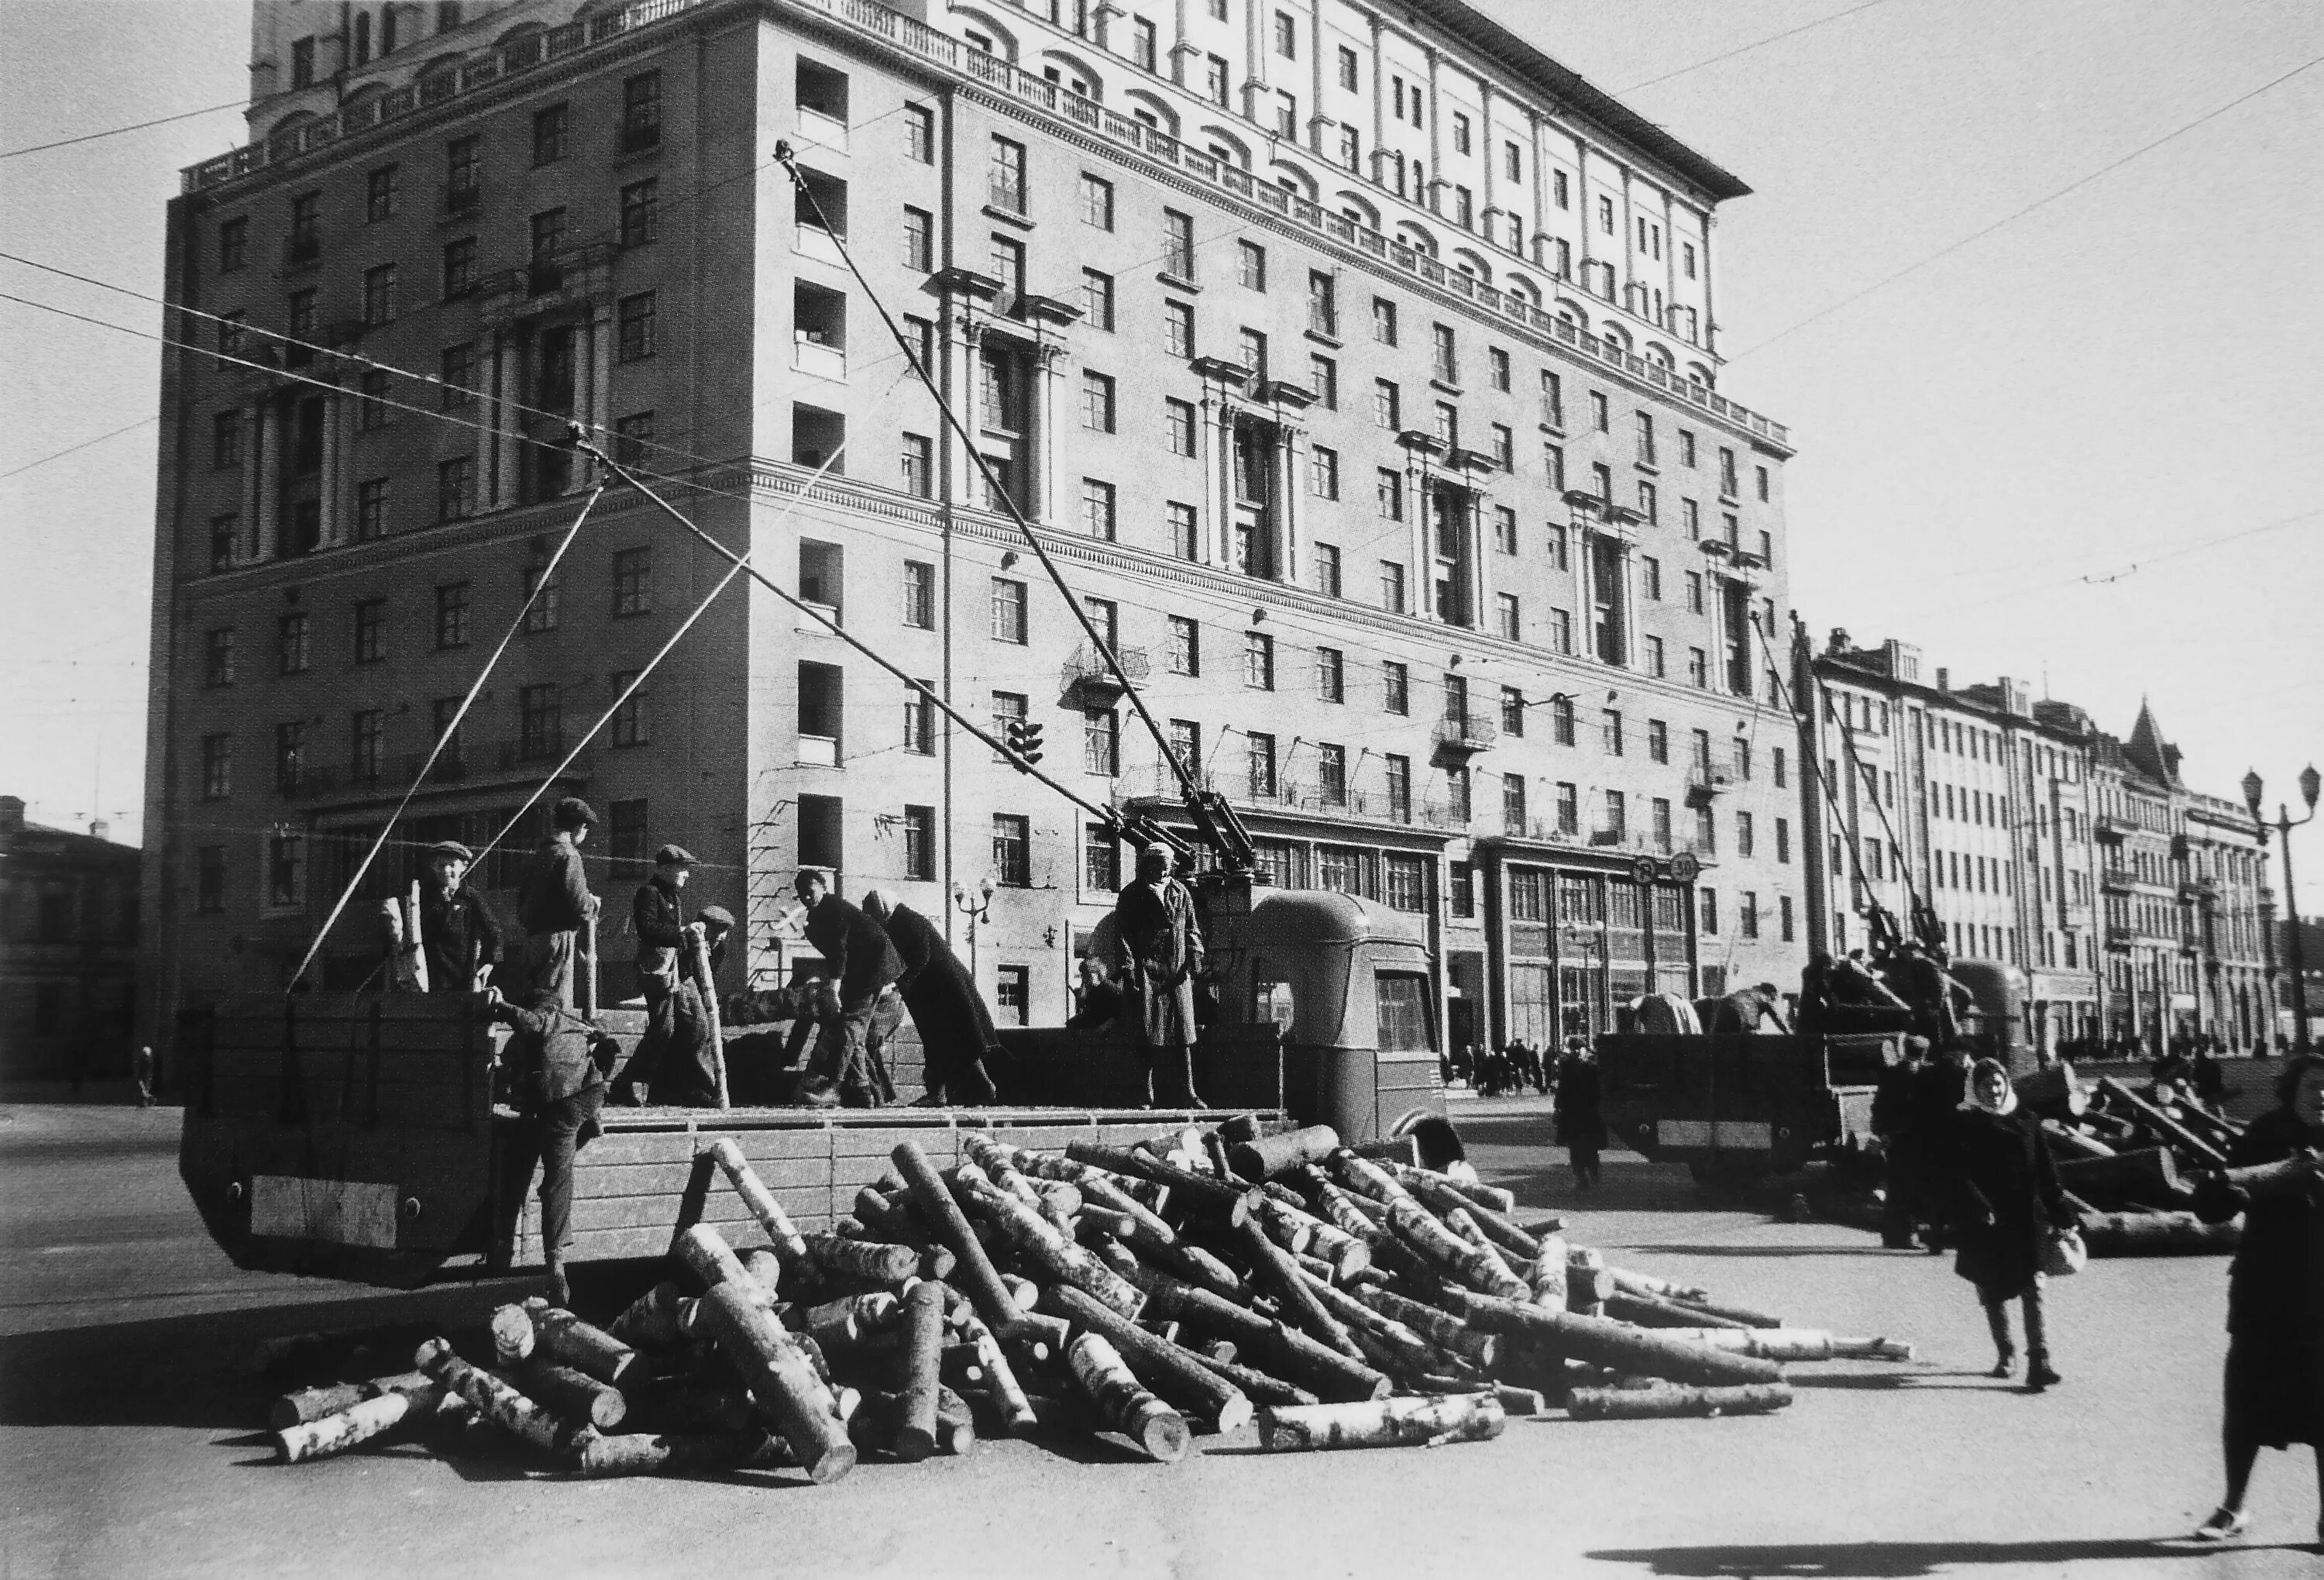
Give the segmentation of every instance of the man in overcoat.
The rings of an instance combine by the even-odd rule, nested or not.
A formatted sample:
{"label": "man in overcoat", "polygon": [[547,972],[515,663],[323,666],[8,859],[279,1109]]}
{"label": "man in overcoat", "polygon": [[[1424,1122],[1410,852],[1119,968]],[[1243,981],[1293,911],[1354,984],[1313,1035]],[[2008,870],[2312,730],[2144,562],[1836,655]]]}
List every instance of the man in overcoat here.
{"label": "man in overcoat", "polygon": [[1195,980],[1205,966],[1205,950],[1191,891],[1171,875],[1172,855],[1167,846],[1150,844],[1139,851],[1136,880],[1123,888],[1117,900],[1117,975],[1123,988],[1125,1015],[1130,1018],[1148,1060],[1148,1098],[1171,1106],[1206,1106],[1194,1089],[1190,1050],[1198,1035],[1195,1012]]}

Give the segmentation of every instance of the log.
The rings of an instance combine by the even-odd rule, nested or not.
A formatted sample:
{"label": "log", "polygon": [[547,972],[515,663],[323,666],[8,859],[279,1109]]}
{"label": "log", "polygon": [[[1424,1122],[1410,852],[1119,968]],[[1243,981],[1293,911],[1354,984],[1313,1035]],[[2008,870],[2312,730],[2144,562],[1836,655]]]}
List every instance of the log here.
{"label": "log", "polygon": [[482,1418],[537,1448],[554,1454],[563,1451],[571,1435],[566,1427],[551,1413],[502,1380],[461,1360],[446,1341],[436,1337],[421,1344],[415,1356],[416,1367],[449,1391],[465,1399]]}
{"label": "log", "polygon": [[639,1349],[674,1349],[683,1339],[677,1317],[682,1293],[675,1281],[663,1280],[641,1296],[614,1319],[606,1331],[614,1338]]}
{"label": "log", "polygon": [[1033,1431],[1038,1424],[1034,1410],[999,1339],[981,1317],[972,1312],[960,1323],[964,1337],[969,1344],[982,1378],[986,1397],[1010,1434],[1021,1437]]}
{"label": "log", "polygon": [[1442,1224],[1409,1196],[1389,1202],[1388,1223],[1397,1236],[1431,1265],[1480,1290],[1521,1299],[1530,1298],[1530,1289],[1515,1279],[1497,1255],[1489,1256]]}
{"label": "log", "polygon": [[1187,1425],[1179,1413],[1140,1385],[1115,1347],[1097,1332],[1084,1332],[1069,1344],[1065,1358],[1073,1377],[1095,1405],[1109,1428],[1128,1437],[1150,1458],[1160,1463],[1175,1463],[1185,1457],[1190,1439]]}
{"label": "log", "polygon": [[1380,1166],[1351,1150],[1344,1149],[1332,1156],[1330,1162],[1332,1170],[1342,1185],[1351,1193],[1386,1206],[1399,1200],[1417,1205],[1416,1201],[1401,1183]]}
{"label": "log", "polygon": [[1539,1252],[1524,1272],[1534,1303],[1555,1311],[1568,1308],[1568,1270],[1571,1250],[1562,1234],[1553,1233],[1541,1237]]}
{"label": "log", "polygon": [[[1233,1431],[1250,1421],[1253,1408],[1247,1395],[1191,1352],[1142,1328],[1071,1285],[1052,1285],[1044,1294],[1044,1305],[1087,1334],[1099,1335],[1114,1348],[1141,1383],[1194,1414],[1216,1424],[1218,1431]],[[1069,1341],[1065,1351],[1069,1358],[1074,1345]]]}
{"label": "log", "polygon": [[897,1296],[885,1290],[846,1296],[787,1314],[786,1326],[822,1345],[840,1348],[857,1344],[869,1335],[888,1330],[895,1325],[901,1308]]}
{"label": "log", "polygon": [[[1466,1207],[1453,1207],[1440,1219],[1446,1226],[1477,1250],[1494,1270],[1494,1281],[1513,1298],[1525,1298],[1530,1295],[1530,1286],[1517,1275],[1497,1244]],[[1537,1255],[1538,1243],[1528,1240],[1528,1243]]]}
{"label": "log", "polygon": [[1206,1248],[1181,1239],[1167,1247],[1137,1246],[1141,1261],[1167,1275],[1206,1289],[1229,1301],[1242,1302],[1251,1296],[1248,1281]]}
{"label": "log", "polygon": [[606,1432],[624,1423],[629,1407],[623,1393],[576,1368],[535,1358],[511,1381],[527,1396],[572,1423]]}
{"label": "log", "polygon": [[1313,1451],[1485,1440],[1500,1436],[1508,1416],[1498,1398],[1486,1394],[1397,1398],[1360,1403],[1297,1407],[1271,1407],[1259,1415],[1259,1447],[1267,1452]]}
{"label": "log", "polygon": [[548,1307],[533,1310],[536,1336],[534,1359],[550,1361],[579,1371],[604,1382],[618,1387],[640,1367],[640,1358],[633,1349],[562,1308]]}
{"label": "log", "polygon": [[945,1287],[940,1284],[922,1280],[908,1290],[902,1301],[900,1345],[897,1369],[898,1411],[892,1434],[893,1450],[899,1459],[913,1464],[934,1454],[936,1447],[938,1391],[941,1386],[940,1362],[944,1328]]}
{"label": "log", "polygon": [[[1232,1355],[1222,1356],[1199,1351],[1189,1351],[1198,1363],[1237,1388],[1255,1405],[1285,1404],[1314,1404],[1321,1401],[1315,1393],[1254,1367],[1240,1363]],[[1234,1345],[1222,1343],[1213,1347],[1232,1352]]]}
{"label": "log", "polygon": [[2220,1176],[2226,1184],[2252,1200],[2301,1194],[2324,1175],[2315,1152],[2310,1151],[2266,1164],[2226,1169]]}
{"label": "log", "polygon": [[2083,1113],[2088,1104],[2088,1096],[2070,1063],[2062,1059],[2021,1076],[2013,1085],[2017,1100],[2033,1113],[2043,1116],[2044,1125],[2060,1119],[2071,1120]]}
{"label": "log", "polygon": [[1683,1285],[1661,1277],[1609,1266],[1613,1289],[1628,1293],[1683,1303],[1708,1302],[1711,1298],[1709,1290],[1698,1287]]}
{"label": "log", "polygon": [[1323,1161],[1342,1148],[1338,1133],[1330,1125],[1315,1125],[1244,1141],[1233,1141],[1227,1148],[1227,1161],[1233,1173],[1253,1183],[1276,1178],[1286,1173]]}
{"label": "log", "polygon": [[751,1426],[755,1414],[748,1396],[725,1387],[692,1383],[667,1384],[641,1393],[632,1402],[632,1418],[623,1424],[652,1428],[661,1433],[739,1432]]}
{"label": "log", "polygon": [[[1306,1231],[1308,1252],[1332,1267],[1334,1280],[1342,1282],[1370,1269],[1372,1262],[1371,1236],[1356,1236],[1309,1212],[1303,1199],[1295,1191],[1271,1181],[1263,1187],[1264,1198],[1271,1204],[1270,1214]],[[1274,1236],[1289,1250],[1288,1242],[1279,1234]]]}
{"label": "log", "polygon": [[1363,1212],[1355,1200],[1319,1168],[1310,1165],[1287,1177],[1296,1181],[1318,1215],[1351,1236],[1376,1248],[1384,1234],[1379,1225]]}
{"label": "log", "polygon": [[889,1243],[846,1239],[832,1234],[817,1232],[802,1236],[808,1263],[824,1272],[879,1283],[899,1284],[918,1275],[921,1253],[910,1247]]}
{"label": "log", "polygon": [[[784,1207],[761,1179],[733,1137],[721,1137],[708,1147],[709,1153],[766,1234],[776,1252],[788,1270],[806,1261],[808,1249]],[[728,1107],[723,1085],[723,1058],[718,1071],[722,1082],[720,1107]]]}
{"label": "log", "polygon": [[393,1391],[351,1402],[341,1410],[275,1428],[276,1448],[281,1464],[295,1464],[332,1456],[389,1434],[415,1427],[432,1415],[441,1390],[420,1395]]}
{"label": "log", "polygon": [[580,1434],[574,1446],[573,1467],[582,1477],[593,1479],[742,1468],[768,1462],[768,1434],[756,1430],[633,1433],[609,1437],[593,1431]]}
{"label": "log", "polygon": [[[715,1096],[719,1110],[732,1109],[717,985],[711,964],[706,931],[691,924],[685,929],[686,961],[706,1011],[709,1045],[713,1057]],[[781,1247],[782,1238],[770,1226],[769,1234]]]}
{"label": "log", "polygon": [[1065,1237],[1053,1224],[1014,1197],[991,1186],[969,1167],[962,1169],[958,1187],[964,1205],[971,1207],[997,1227],[1013,1247],[1052,1276],[1084,1290],[1128,1317],[1135,1320],[1145,1304],[1145,1295],[1097,1253]]}
{"label": "log", "polygon": [[359,1383],[337,1383],[300,1390],[281,1396],[269,1408],[267,1428],[276,1433],[341,1414],[371,1397]]}
{"label": "log", "polygon": [[1201,1215],[1224,1220],[1242,1193],[1237,1185],[1176,1167],[1144,1151],[1076,1140],[1069,1142],[1065,1151],[1070,1159],[1169,1188],[1171,1200]]}
{"label": "log", "polygon": [[1547,1340],[1565,1356],[1627,1373],[1661,1377],[1678,1382],[1707,1386],[1779,1381],[1782,1374],[1775,1363],[1663,1337],[1650,1330],[1630,1328],[1606,1320],[1545,1310],[1537,1307],[1481,1296],[1473,1301],[1469,1322],[1482,1332],[1535,1335]]}
{"label": "log", "polygon": [[1663,1336],[1784,1363],[1847,1359],[1911,1362],[1916,1352],[1912,1343],[1877,1337],[1843,1337],[1823,1330],[1799,1328],[1702,1327],[1661,1329]]}
{"label": "log", "polygon": [[2062,1162],[2116,1156],[2116,1149],[2055,1119],[2043,1118],[2039,1124],[2054,1161]]}
{"label": "log", "polygon": [[746,1270],[719,1231],[709,1224],[697,1223],[687,1227],[678,1235],[673,1248],[678,1260],[708,1289],[730,1283],[761,1307],[772,1307],[776,1294]]}
{"label": "log", "polygon": [[1302,1330],[1351,1359],[1364,1359],[1343,1325],[1326,1311],[1288,1252],[1267,1235],[1259,1217],[1265,1197],[1255,1192],[1246,1197],[1231,1222],[1259,1286],[1274,1298],[1279,1309]]}
{"label": "log", "polygon": [[995,1332],[1009,1332],[1021,1313],[951,1193],[918,1142],[908,1139],[896,1146],[891,1156],[915,1206],[942,1243],[955,1256],[957,1281],[985,1321]]}
{"label": "log", "polygon": [[2225,1167],[2226,1156],[2217,1148],[2141,1097],[2115,1076],[2099,1076],[2098,1087],[2132,1113],[2151,1131],[2168,1139],[2193,1161],[2217,1168]]}
{"label": "log", "polygon": [[1473,1178],[1463,1179],[1413,1164],[1385,1158],[1377,1166],[1425,1202],[1434,1206],[1422,1187],[1436,1191],[1450,1190],[1458,1194],[1461,1200],[1451,1205],[1479,1206],[1507,1216],[1517,1209],[1514,1194],[1501,1187],[1489,1186]]}
{"label": "log", "polygon": [[1602,1253],[1593,1248],[1573,1247],[1569,1252],[1567,1272],[1567,1310],[1592,1317],[1603,1315],[1605,1299],[1616,1287],[1610,1270],[1607,1267]]}
{"label": "log", "polygon": [[730,1283],[720,1283],[702,1299],[704,1321],[725,1357],[744,1380],[764,1418],[776,1428],[814,1481],[823,1485],[844,1476],[856,1464],[856,1451],[848,1437],[836,1400],[799,1346],[771,1314],[754,1303]]}
{"label": "log", "polygon": [[[1435,1353],[1422,1335],[1403,1323],[1387,1316],[1324,1281],[1310,1280],[1309,1293],[1360,1343],[1367,1334],[1381,1352],[1395,1358],[1394,1368],[1410,1372],[1435,1366]],[[1379,1356],[1367,1349],[1367,1357],[1376,1365],[1381,1365]]]}
{"label": "log", "polygon": [[1151,1272],[1143,1284],[1148,1298],[1147,1315],[1174,1319],[1232,1339],[1249,1359],[1323,1398],[1347,1400],[1378,1397],[1388,1390],[1388,1380],[1381,1373],[1282,1323],[1273,1321],[1211,1291]]}
{"label": "log", "polygon": [[1239,1203],[1233,1223],[1246,1217],[1254,1218],[1275,1243],[1294,1255],[1305,1252],[1314,1243],[1313,1220],[1302,1211],[1291,1207],[1264,1191],[1252,1190]]}
{"label": "log", "polygon": [[1645,1327],[1662,1329],[1727,1329],[1749,1330],[1752,1325],[1655,1298],[1622,1292],[1618,1289],[1604,1303],[1604,1315],[1609,1318]]}
{"label": "log", "polygon": [[2080,1226],[2090,1255],[2098,1257],[2224,1254],[2234,1252],[2241,1244],[2242,1221],[2239,1217],[2221,1224],[2206,1224],[2188,1212],[2150,1212],[2120,1214],[2098,1214],[2085,1217]]}
{"label": "log", "polygon": [[1754,1328],[1773,1329],[1785,1326],[1780,1317],[1714,1300],[1691,1293],[1668,1298],[1667,1303],[1700,1318],[1698,1326],[1717,1326],[1729,1322]]}
{"label": "log", "polygon": [[1015,1165],[1028,1176],[1074,1184],[1089,1202],[1108,1210],[1124,1214],[1138,1221],[1139,1238],[1164,1246],[1175,1240],[1176,1232],[1156,1213],[1136,1197],[1119,1177],[1074,1159],[1011,1147],[1008,1150]]}
{"label": "log", "polygon": [[2059,1161],[2056,1170],[2061,1186],[2102,1210],[2116,1211],[2132,1203],[2168,1210],[2192,1198],[2191,1187],[2183,1180],[2168,1149],[2158,1146],[2121,1152],[2109,1158]]}
{"label": "log", "polygon": [[1456,1210],[1467,1212],[1500,1248],[1519,1260],[1529,1261],[1540,1254],[1538,1238],[1517,1225],[1512,1218],[1479,1200],[1447,1178],[1416,1169],[1385,1164],[1381,1166],[1421,1203],[1443,1218]]}
{"label": "log", "polygon": [[1399,1322],[1435,1345],[1473,1364],[1490,1365],[1495,1354],[1495,1340],[1471,1331],[1462,1317],[1387,1289],[1367,1289],[1357,1291],[1353,1298],[1383,1317]]}
{"label": "log", "polygon": [[1644,1391],[1612,1388],[1574,1388],[1568,1392],[1567,1408],[1570,1417],[1577,1420],[1637,1419],[1769,1413],[1790,1406],[1794,1396],[1789,1385],[1779,1382],[1712,1387],[1660,1387]]}
{"label": "log", "polygon": [[496,1364],[512,1367],[523,1363],[531,1356],[537,1343],[537,1335],[531,1313],[522,1305],[512,1303],[497,1307],[489,1316],[487,1326],[493,1348]]}

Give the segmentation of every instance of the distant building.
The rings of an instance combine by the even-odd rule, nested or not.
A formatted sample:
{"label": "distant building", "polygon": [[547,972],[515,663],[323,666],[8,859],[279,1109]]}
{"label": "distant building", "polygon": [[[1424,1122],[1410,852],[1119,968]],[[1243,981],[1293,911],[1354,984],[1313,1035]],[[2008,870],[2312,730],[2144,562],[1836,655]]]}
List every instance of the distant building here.
{"label": "distant building", "polygon": [[82,834],[26,822],[23,799],[0,795],[0,1080],[113,1079],[128,1075],[135,1005],[134,971],[138,941],[140,850],[108,840],[102,820]]}

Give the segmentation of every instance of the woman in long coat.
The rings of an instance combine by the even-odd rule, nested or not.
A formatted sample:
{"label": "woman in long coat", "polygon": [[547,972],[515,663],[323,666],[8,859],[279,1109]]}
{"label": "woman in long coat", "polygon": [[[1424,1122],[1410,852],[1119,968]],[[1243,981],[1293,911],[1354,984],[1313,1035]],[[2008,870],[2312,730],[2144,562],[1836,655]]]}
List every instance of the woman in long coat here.
{"label": "woman in long coat", "polygon": [[2223,1220],[2241,1209],[2246,1219],[2242,1239],[2230,1275],[2223,1445],[2227,1486],[2221,1505],[2194,1534],[2201,1540],[2225,1540],[2245,1530],[2245,1497],[2259,1447],[2306,1443],[2317,1455],[2319,1502],[2318,1538],[2324,1544],[2324,1058],[2310,1054],[2290,1062],[2278,1081],[2276,1108],[2254,1121],[2228,1150],[2227,1168],[2243,1169],[2296,1160],[2305,1163],[2244,1189],[2218,1178],[2205,1185],[2205,1215]]}
{"label": "woman in long coat", "polygon": [[1165,1104],[1203,1106],[1193,1086],[1190,1049],[1198,1034],[1195,1009],[1195,979],[1205,965],[1205,950],[1190,890],[1171,876],[1171,857],[1167,847],[1154,844],[1139,851],[1137,880],[1123,887],[1117,902],[1117,975],[1123,990],[1123,1013],[1136,1030],[1140,1045],[1148,1050],[1149,1090]]}
{"label": "woman in long coat", "polygon": [[2018,1105],[2005,1066],[1990,1058],[1978,1060],[1970,1071],[1967,1099],[1957,1112],[1950,1150],[1958,1193],[1956,1271],[1977,1289],[1998,1355],[1991,1374],[2000,1379],[2011,1375],[2015,1356],[2007,1308],[2010,1299],[2022,1299],[2027,1353],[2027,1389],[2037,1393],[2062,1380],[2052,1368],[2044,1317],[2043,1263],[2052,1229],[2072,1223],[2048,1149],[2034,1116]]}

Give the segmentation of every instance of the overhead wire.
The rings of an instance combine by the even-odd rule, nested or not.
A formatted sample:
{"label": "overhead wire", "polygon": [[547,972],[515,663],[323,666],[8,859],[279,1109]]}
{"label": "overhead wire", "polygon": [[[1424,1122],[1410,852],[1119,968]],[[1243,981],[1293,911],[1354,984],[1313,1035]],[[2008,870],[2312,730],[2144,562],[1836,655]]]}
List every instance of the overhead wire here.
{"label": "overhead wire", "polygon": [[42,143],[0,152],[0,161],[83,143],[230,109],[241,110],[248,101],[238,98],[225,103],[129,125],[116,126]]}
{"label": "overhead wire", "polygon": [[0,481],[5,481],[55,461],[158,421],[158,415],[149,415],[106,433],[78,442],[0,474]]}
{"label": "overhead wire", "polygon": [[1814,30],[1886,4],[1888,0],[1867,0],[1863,3],[1761,38],[1661,75],[1610,91],[1617,96],[1637,93]]}

